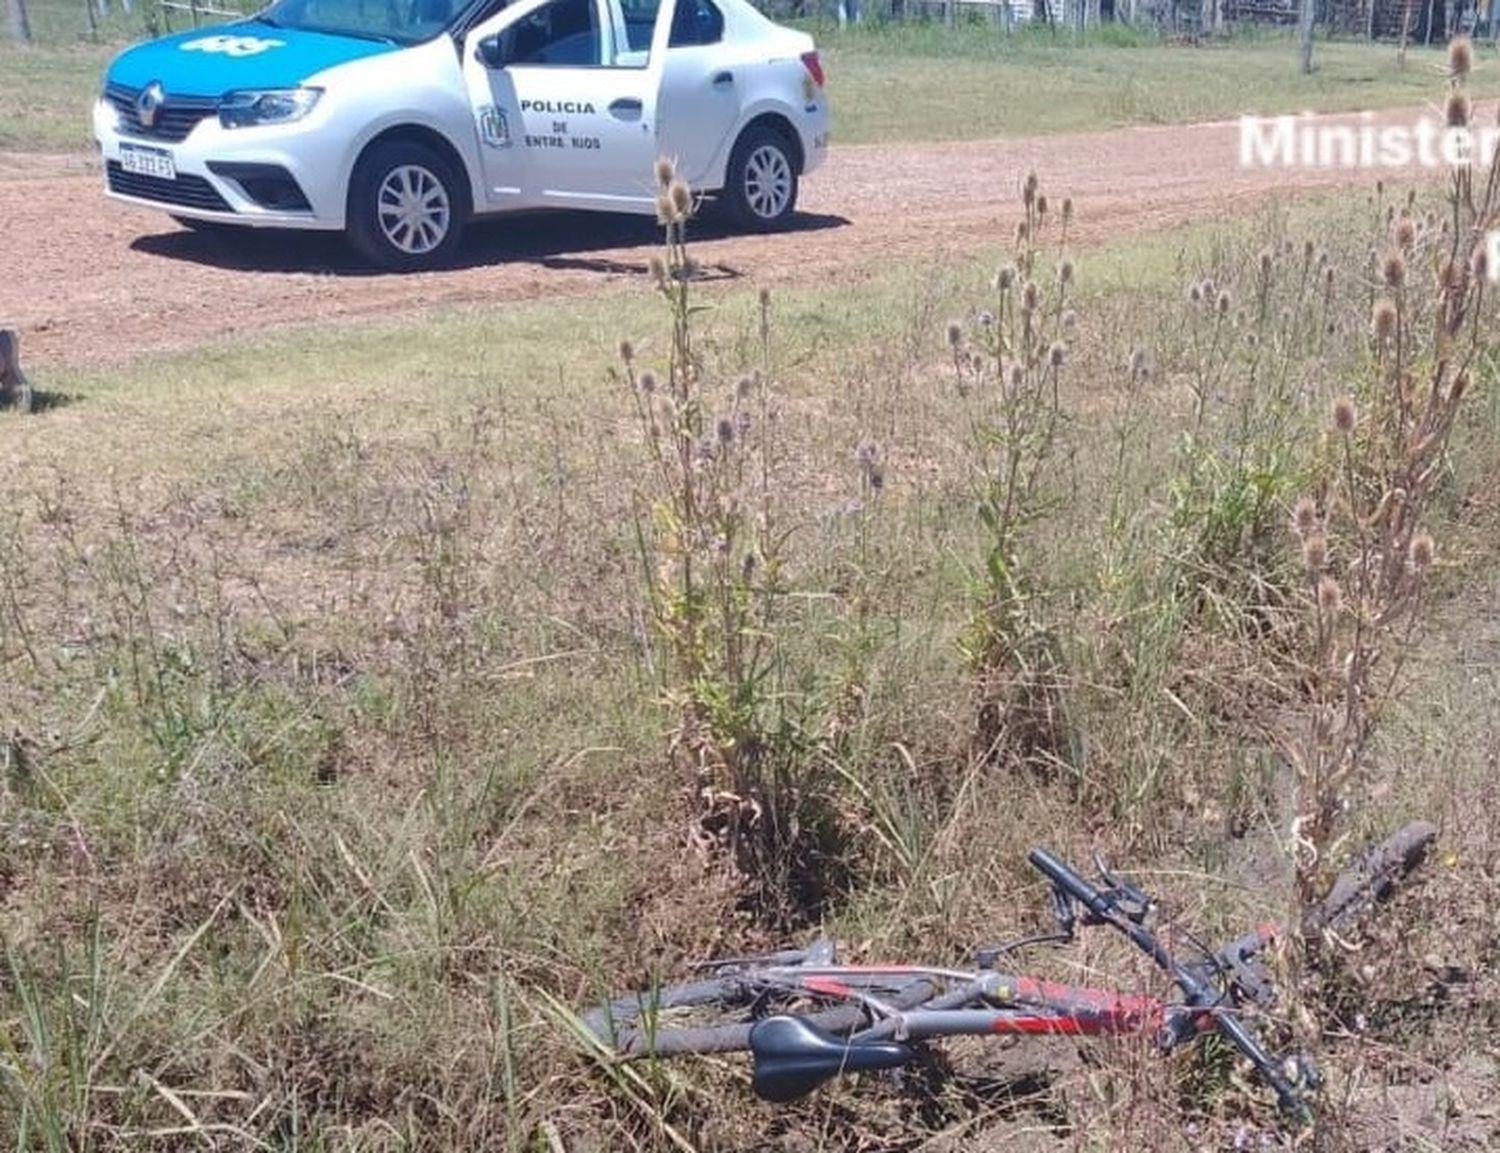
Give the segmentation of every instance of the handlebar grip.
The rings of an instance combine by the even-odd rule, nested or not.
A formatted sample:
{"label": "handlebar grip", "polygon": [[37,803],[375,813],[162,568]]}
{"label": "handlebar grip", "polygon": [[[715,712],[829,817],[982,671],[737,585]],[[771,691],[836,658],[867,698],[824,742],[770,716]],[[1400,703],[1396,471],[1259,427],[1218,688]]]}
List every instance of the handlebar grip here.
{"label": "handlebar grip", "polygon": [[1029,863],[1049,878],[1062,890],[1096,912],[1103,903],[1102,893],[1051,852],[1041,847],[1033,847],[1028,854]]}

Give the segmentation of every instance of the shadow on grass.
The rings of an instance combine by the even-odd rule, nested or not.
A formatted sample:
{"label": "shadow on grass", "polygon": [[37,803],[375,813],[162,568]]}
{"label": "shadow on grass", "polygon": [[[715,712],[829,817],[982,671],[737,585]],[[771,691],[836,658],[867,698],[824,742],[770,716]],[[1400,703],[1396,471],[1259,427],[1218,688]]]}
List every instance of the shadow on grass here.
{"label": "shadow on grass", "polygon": [[[646,273],[648,255],[661,244],[661,230],[650,216],[555,211],[519,214],[471,223],[451,269],[471,269],[503,264],[530,263],[545,268],[592,271],[605,275]],[[264,230],[229,227],[178,230],[142,236],[132,242],[132,249],[168,259],[238,271],[273,274],[314,272],[351,277],[389,275],[366,265],[348,247],[341,235],[335,233]],[[689,242],[708,242],[742,234],[711,209],[693,224]],[[816,232],[846,226],[850,221],[837,215],[798,213],[782,232]],[[721,264],[702,267],[704,277],[722,279],[739,276],[735,270]],[[607,250],[641,249],[640,259],[621,259],[618,253],[602,254]]]}

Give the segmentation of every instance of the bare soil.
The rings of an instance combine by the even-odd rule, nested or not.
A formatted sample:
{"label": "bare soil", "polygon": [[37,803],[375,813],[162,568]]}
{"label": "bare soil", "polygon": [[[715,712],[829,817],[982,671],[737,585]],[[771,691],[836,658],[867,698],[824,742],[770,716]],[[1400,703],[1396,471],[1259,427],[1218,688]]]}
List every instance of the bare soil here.
{"label": "bare soil", "polygon": [[[421,275],[376,275],[360,267],[336,235],[245,231],[222,236],[184,230],[163,214],[107,201],[96,162],[83,156],[0,156],[0,214],[11,236],[28,239],[10,254],[0,288],[0,322],[18,330],[30,365],[99,364],[285,326],[456,304],[549,298],[605,291],[641,276],[658,237],[650,219],[575,213],[512,217],[473,226],[459,268]],[[978,142],[835,147],[827,164],[806,180],[793,230],[769,236],[734,236],[706,219],[697,231],[696,254],[710,274],[764,284],[832,281],[864,275],[878,262],[968,252],[1009,242],[1020,209],[1016,194],[1027,170],[1035,169],[1054,198],[1074,198],[1079,243],[1236,213],[1277,191],[1348,186],[1361,205],[1376,177],[1367,171],[1245,168],[1239,164],[1237,123],[1223,123]],[[1385,113],[1381,121],[1410,123],[1421,111]]]}

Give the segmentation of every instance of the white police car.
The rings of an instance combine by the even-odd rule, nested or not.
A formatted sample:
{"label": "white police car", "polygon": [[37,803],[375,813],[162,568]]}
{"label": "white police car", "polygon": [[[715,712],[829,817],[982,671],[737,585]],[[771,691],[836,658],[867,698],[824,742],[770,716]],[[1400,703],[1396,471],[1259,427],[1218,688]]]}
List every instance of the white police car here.
{"label": "white police car", "polygon": [[799,179],[825,159],[830,121],[822,68],[810,36],[775,24],[744,0],[279,0],[248,20],[177,34],[128,48],[111,62],[93,115],[110,197],[166,210],[183,222],[345,231],[357,250],[376,265],[401,270],[434,267],[452,255],[470,217],[543,207],[655,213],[654,160],[668,155],[694,189],[718,194],[742,225],[763,230],[783,223],[795,209]]}

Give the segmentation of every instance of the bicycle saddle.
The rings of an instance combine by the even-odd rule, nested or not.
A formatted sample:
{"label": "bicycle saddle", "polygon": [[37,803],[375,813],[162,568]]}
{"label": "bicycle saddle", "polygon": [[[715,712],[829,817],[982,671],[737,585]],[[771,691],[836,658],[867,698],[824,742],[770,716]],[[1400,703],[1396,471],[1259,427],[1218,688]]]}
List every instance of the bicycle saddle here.
{"label": "bicycle saddle", "polygon": [[907,1064],[913,1057],[912,1048],[900,1042],[884,1041],[851,1044],[843,1038],[797,1017],[779,1015],[762,1019],[752,1027],[748,1041],[754,1056],[753,1091],[762,1099],[780,1103],[790,1101],[810,1093],[826,1080],[841,1073],[896,1068]]}

